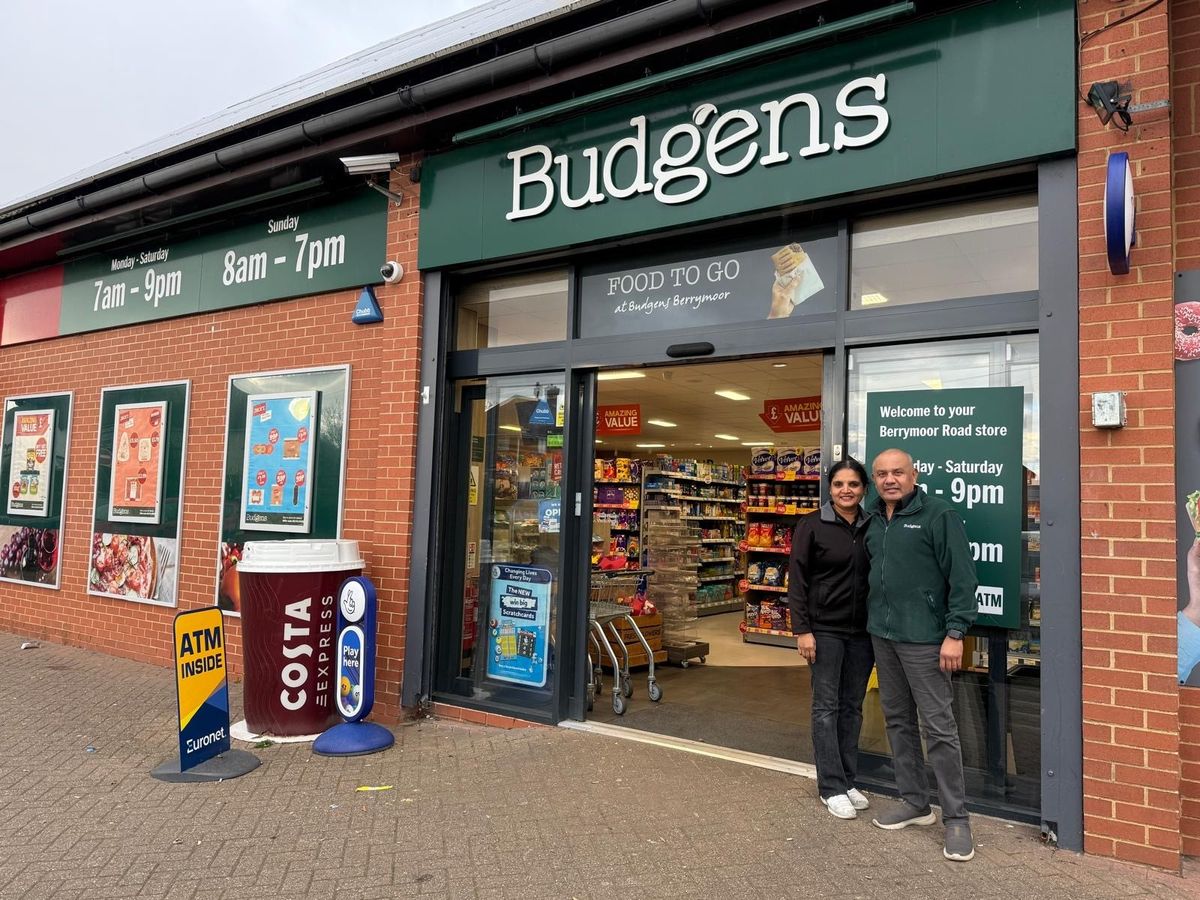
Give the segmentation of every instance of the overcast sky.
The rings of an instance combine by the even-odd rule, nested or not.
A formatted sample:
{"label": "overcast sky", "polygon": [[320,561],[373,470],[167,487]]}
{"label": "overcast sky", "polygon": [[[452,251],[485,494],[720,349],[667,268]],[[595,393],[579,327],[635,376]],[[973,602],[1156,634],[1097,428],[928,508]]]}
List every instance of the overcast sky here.
{"label": "overcast sky", "polygon": [[481,0],[210,0],[186,3],[175,0],[121,0],[112,4],[87,0],[7,0],[0,32],[0,207],[74,173],[369,46],[479,4]]}

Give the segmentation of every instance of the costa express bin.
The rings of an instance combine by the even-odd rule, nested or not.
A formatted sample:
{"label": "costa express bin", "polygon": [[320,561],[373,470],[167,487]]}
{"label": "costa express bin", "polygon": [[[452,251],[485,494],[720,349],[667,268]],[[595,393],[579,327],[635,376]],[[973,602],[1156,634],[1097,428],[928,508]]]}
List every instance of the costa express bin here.
{"label": "costa express bin", "polygon": [[338,719],[335,703],[335,686],[338,588],[347,577],[361,574],[364,564],[356,541],[338,540],[247,541],[238,568],[242,602],[244,661],[243,705],[249,731],[287,737],[321,733]]}

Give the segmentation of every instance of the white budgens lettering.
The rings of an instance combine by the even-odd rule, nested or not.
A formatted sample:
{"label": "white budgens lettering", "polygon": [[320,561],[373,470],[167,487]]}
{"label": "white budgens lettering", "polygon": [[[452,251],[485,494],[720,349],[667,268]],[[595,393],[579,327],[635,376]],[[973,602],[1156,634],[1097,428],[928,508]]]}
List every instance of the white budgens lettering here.
{"label": "white budgens lettering", "polygon": [[[658,160],[652,168],[655,177],[654,196],[661,202],[667,204],[679,204],[689,202],[704,193],[708,186],[709,176],[703,168],[691,165],[700,154],[703,146],[703,139],[696,127],[688,122],[674,126],[665,133],[660,143]],[[696,185],[678,194],[669,194],[666,189],[675,181],[694,177]],[[671,153],[672,144],[680,137],[688,137],[690,146],[682,155]]]}
{"label": "white budgens lettering", "polygon": [[[548,177],[553,161],[552,151],[546,145],[536,145],[512,152],[506,155],[513,164],[513,206],[505,218],[511,221],[539,215],[549,209],[555,198],[555,188],[552,179]],[[528,208],[521,206],[523,188],[541,184],[545,192],[543,199],[538,205]],[[523,170],[523,160],[530,155],[540,155],[542,159],[541,168],[526,174]]]}
{"label": "white budgens lettering", "polygon": [[[719,159],[720,154],[757,134],[759,130],[759,124],[752,114],[743,109],[734,109],[719,116],[712,125],[706,146],[706,153],[709,166],[714,173],[726,176],[735,175],[746,169],[752,164],[759,149],[757,142],[750,143],[736,162],[722,163]],[[720,137],[722,129],[734,122],[741,122],[743,126],[724,137]]]}
{"label": "white budgens lettering", "polygon": [[887,130],[890,120],[886,108],[873,104],[857,106],[851,106],[849,102],[852,94],[861,89],[867,88],[871,89],[876,100],[883,101],[886,96],[886,76],[882,73],[873,77],[864,77],[851,81],[842,88],[837,95],[836,106],[839,115],[845,119],[872,118],[876,119],[876,125],[868,134],[860,136],[847,136],[844,123],[840,121],[834,125],[834,149],[840,151],[849,147],[862,147],[870,145],[880,139]]}
{"label": "white budgens lettering", "polygon": [[[833,144],[823,139],[823,123],[829,115],[814,94],[802,91],[762,103],[756,110],[734,108],[721,113],[713,103],[701,103],[693,108],[691,121],[669,126],[657,146],[657,159],[650,160],[649,122],[644,114],[628,119],[634,132],[617,140],[606,150],[593,146],[571,153],[556,153],[546,144],[535,144],[506,154],[512,165],[512,205],[505,218],[510,221],[536,217],[552,209],[557,201],[572,210],[652,192],[657,202],[671,206],[687,203],[705,195],[713,176],[737,176],[757,164],[768,167],[877,143],[887,133],[890,123],[888,111],[880,104],[886,100],[886,77],[883,73],[854,79],[842,86],[835,97],[837,118],[833,120]],[[858,122],[871,129],[862,135],[848,134],[848,124]],[[877,103],[855,102],[856,93],[869,89]],[[803,146],[795,147],[795,135],[807,123]],[[572,185],[581,193],[572,196]]]}
{"label": "white budgens lettering", "polygon": [[781,101],[771,101],[761,105],[760,109],[768,115],[768,129],[769,151],[758,160],[762,166],[769,166],[790,161],[790,153],[781,148],[782,126],[785,113],[791,108],[801,103],[807,107],[809,118],[809,143],[799,151],[799,155],[804,158],[829,152],[830,145],[821,140],[821,112],[819,102],[812,94],[802,92],[790,96]]}
{"label": "white budgens lettering", "polygon": [[[611,198],[622,199],[638,194],[653,191],[653,185],[649,180],[647,168],[647,120],[645,116],[639,116],[630,120],[629,124],[635,128],[635,135],[621,139],[614,143],[605,156],[603,171],[603,179],[604,189]],[[614,175],[620,155],[627,150],[634,154],[635,164],[635,175],[630,184],[623,187],[616,185]]]}
{"label": "white budgens lettering", "polygon": [[581,208],[590,204],[603,202],[607,197],[598,190],[599,172],[599,151],[593,147],[582,150],[582,155],[588,162],[588,187],[582,196],[576,199],[569,196],[570,179],[569,164],[569,157],[565,154],[554,157],[554,162],[559,166],[559,194],[564,205],[574,209]]}

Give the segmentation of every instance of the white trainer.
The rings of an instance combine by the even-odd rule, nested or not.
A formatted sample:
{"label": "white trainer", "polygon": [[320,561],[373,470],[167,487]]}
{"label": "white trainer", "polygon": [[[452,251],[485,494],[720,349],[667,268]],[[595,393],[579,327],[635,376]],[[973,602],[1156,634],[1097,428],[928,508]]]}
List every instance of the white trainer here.
{"label": "white trainer", "polygon": [[853,819],[857,817],[857,812],[850,799],[845,793],[838,795],[834,795],[828,798],[820,798],[822,803],[827,807],[831,815],[841,819]]}
{"label": "white trainer", "polygon": [[869,808],[870,804],[869,799],[863,794],[855,788],[850,788],[846,795],[855,810],[865,810]]}

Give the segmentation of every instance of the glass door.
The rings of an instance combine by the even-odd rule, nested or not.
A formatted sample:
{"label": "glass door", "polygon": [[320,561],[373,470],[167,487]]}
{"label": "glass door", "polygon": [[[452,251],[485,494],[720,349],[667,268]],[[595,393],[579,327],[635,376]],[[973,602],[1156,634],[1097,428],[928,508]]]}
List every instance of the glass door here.
{"label": "glass door", "polygon": [[561,590],[563,566],[561,554],[565,404],[562,374],[491,377],[457,384],[451,472],[445,489],[454,496],[448,507],[449,541],[442,582],[446,587],[439,605],[436,692],[518,710],[523,717],[555,720]]}

